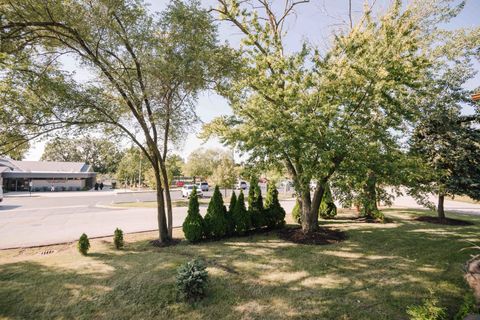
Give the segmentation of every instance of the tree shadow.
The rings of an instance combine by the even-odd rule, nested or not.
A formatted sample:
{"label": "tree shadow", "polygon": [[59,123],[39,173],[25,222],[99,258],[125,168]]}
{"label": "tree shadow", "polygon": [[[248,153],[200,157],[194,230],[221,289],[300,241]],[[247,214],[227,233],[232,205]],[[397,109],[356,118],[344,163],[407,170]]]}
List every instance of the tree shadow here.
{"label": "tree shadow", "polygon": [[[478,226],[461,227],[432,225],[393,217],[396,221],[394,225],[350,224],[351,230],[344,222],[333,221],[331,225],[346,229],[350,238],[341,243],[324,246],[299,245],[279,240],[273,232],[193,245],[182,243],[174,247],[156,248],[149,245],[147,240],[127,244],[123,251],[106,250],[92,253],[78,262],[83,267],[76,270],[46,266],[37,262],[22,262],[0,265],[0,316],[16,319],[33,318],[79,318],[240,319],[407,319],[405,311],[408,305],[420,304],[431,287],[435,290],[441,305],[447,307],[450,315],[454,313],[468,287],[463,280],[462,266],[469,256],[469,252],[460,250],[468,245],[465,240],[479,237]],[[178,301],[175,292],[175,277],[178,266],[197,256],[207,262],[210,279],[208,294],[205,299],[193,305]],[[97,272],[92,263],[105,265],[107,272]]]}
{"label": "tree shadow", "polygon": [[20,205],[0,205],[0,211],[6,211],[15,209],[21,207]]}

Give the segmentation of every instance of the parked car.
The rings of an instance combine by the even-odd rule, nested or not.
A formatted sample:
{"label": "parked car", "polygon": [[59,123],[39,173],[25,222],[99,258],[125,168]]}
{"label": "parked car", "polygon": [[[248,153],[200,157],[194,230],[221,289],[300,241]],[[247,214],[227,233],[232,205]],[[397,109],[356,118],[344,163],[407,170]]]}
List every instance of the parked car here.
{"label": "parked car", "polygon": [[199,197],[203,197],[203,194],[201,190],[200,191],[196,185],[184,185],[182,189],[182,197],[186,197],[189,198],[195,187],[197,190],[197,196]]}
{"label": "parked car", "polygon": [[3,200],[3,189],[1,185],[0,186],[0,202],[4,201]]}
{"label": "parked car", "polygon": [[315,181],[311,181],[310,184],[310,190],[315,190],[317,186],[317,182]]}
{"label": "parked car", "polygon": [[197,185],[197,190],[199,190],[203,192],[208,192],[209,190],[209,186],[208,182],[202,182],[198,184]]}
{"label": "parked car", "polygon": [[185,185],[183,181],[177,181],[176,183],[176,187],[183,187]]}
{"label": "parked car", "polygon": [[237,190],[244,190],[248,189],[248,186],[246,182],[244,181],[239,181],[236,187]]}

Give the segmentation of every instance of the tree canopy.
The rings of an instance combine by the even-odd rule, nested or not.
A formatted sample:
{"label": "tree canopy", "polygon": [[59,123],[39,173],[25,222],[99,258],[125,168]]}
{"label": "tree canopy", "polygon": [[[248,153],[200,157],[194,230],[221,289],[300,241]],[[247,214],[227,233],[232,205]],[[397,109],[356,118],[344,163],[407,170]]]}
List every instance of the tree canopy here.
{"label": "tree canopy", "polygon": [[[0,36],[2,40],[0,49],[2,110],[11,115],[12,125],[31,137],[48,134],[56,130],[87,130],[92,127],[126,137],[139,147],[154,170],[157,188],[159,235],[159,241],[167,241],[171,238],[172,226],[172,210],[165,162],[170,142],[182,137],[182,131],[194,121],[192,106],[200,90],[213,86],[228,69],[221,63],[230,61],[229,50],[218,45],[216,29],[208,12],[200,7],[197,1],[172,1],[163,12],[157,15],[149,12],[144,2],[133,0],[93,1],[51,1],[19,0],[2,3],[0,7]],[[89,82],[78,81],[61,62],[62,56],[74,59],[93,76]]]}
{"label": "tree canopy", "polygon": [[118,143],[116,143],[104,138],[84,137],[75,139],[63,138],[57,137],[47,143],[41,158],[41,160],[48,161],[82,162],[84,162],[92,166],[94,171],[100,173],[115,173],[119,163],[123,155],[118,147]]}
{"label": "tree canopy", "polygon": [[[305,233],[318,229],[318,211],[326,184],[342,165],[359,159],[359,152],[373,140],[383,144],[390,144],[398,139],[398,133],[403,131],[422,113],[415,101],[424,93],[432,65],[431,54],[433,39],[429,35],[436,22],[455,14],[458,9],[436,5],[425,11],[418,7],[418,2],[403,9],[401,1],[395,1],[386,13],[376,19],[367,8],[362,17],[349,29],[336,34],[329,49],[323,52],[306,42],[302,43],[301,50],[292,52],[286,50],[284,41],[285,37],[284,22],[302,1],[289,1],[284,11],[276,12],[269,2],[261,2],[260,7],[250,6],[250,1],[229,1],[219,0],[219,7],[217,11],[222,19],[232,23],[243,33],[242,62],[238,77],[234,77],[220,92],[229,99],[234,115],[221,117],[204,127],[204,136],[217,135],[222,141],[248,153],[252,160],[275,166],[285,166],[293,178],[296,189],[302,202],[302,226]],[[312,179],[319,181],[312,197],[310,193],[309,184]]]}
{"label": "tree canopy", "polygon": [[208,149],[200,148],[193,151],[188,157],[184,167],[184,173],[189,176],[203,178],[205,179],[213,175],[215,170],[222,161],[222,159],[231,159],[231,153],[221,149]]}

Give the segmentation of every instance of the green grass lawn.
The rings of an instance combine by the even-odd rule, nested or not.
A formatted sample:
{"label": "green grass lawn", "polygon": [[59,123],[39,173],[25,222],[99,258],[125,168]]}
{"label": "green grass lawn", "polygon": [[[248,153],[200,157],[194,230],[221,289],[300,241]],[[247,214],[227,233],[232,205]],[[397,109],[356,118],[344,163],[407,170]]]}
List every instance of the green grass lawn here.
{"label": "green grass lawn", "polygon": [[[155,237],[155,233],[146,233],[126,235],[126,248],[120,251],[114,250],[110,238],[91,240],[92,246],[89,256],[85,257],[76,252],[75,244],[18,250],[0,251],[0,318],[23,319],[99,319],[359,319],[407,319],[406,306],[421,304],[432,288],[435,292],[441,306],[446,307],[449,315],[455,314],[468,288],[463,279],[463,264],[473,252],[461,249],[469,246],[468,241],[480,243],[480,219],[466,216],[460,218],[476,222],[474,226],[443,226],[417,222],[411,219],[418,212],[405,210],[386,210],[385,214],[395,222],[386,224],[370,224],[344,220],[329,221],[328,224],[347,232],[348,240],[334,245],[320,246],[297,245],[281,240],[273,233],[191,245],[184,242],[174,247],[164,248],[152,248],[147,241]],[[174,289],[176,267],[196,256],[206,260],[210,277],[208,296],[202,301],[194,305],[177,301]],[[177,236],[181,236],[180,230],[175,230]]]}

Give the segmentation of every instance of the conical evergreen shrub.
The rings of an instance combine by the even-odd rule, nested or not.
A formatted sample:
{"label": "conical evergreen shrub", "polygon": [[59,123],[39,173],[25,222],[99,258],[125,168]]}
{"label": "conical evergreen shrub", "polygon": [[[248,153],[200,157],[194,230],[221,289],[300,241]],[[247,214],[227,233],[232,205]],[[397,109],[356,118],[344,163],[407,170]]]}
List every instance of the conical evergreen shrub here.
{"label": "conical evergreen shrub", "polygon": [[[263,200],[260,187],[258,185],[258,180],[252,179],[249,192],[249,206],[248,210],[251,216],[252,228],[259,229],[265,226],[267,221],[264,211]],[[250,192],[252,190],[254,192]]]}
{"label": "conical evergreen shrub", "polygon": [[227,235],[228,225],[224,210],[223,199],[218,186],[216,186],[212,197],[210,201],[204,221],[205,221],[207,237],[219,238]]}
{"label": "conical evergreen shrub", "polygon": [[233,212],[237,199],[235,192],[232,192],[232,196],[231,197],[228,211],[226,211],[226,217],[228,226],[227,230],[227,234],[229,235],[233,235],[235,232],[235,221],[233,216]]}
{"label": "conical evergreen shrub", "polygon": [[285,210],[281,206],[278,199],[278,191],[276,187],[273,183],[268,184],[267,193],[265,201],[265,209],[266,223],[268,228],[272,228],[281,227],[285,224]]}
{"label": "conical evergreen shrub", "polygon": [[300,201],[297,199],[295,203],[295,205],[292,211],[292,218],[299,224],[301,224],[302,211],[302,207]]}
{"label": "conical evergreen shrub", "polygon": [[235,229],[236,233],[242,235],[246,233],[250,228],[250,216],[246,208],[244,199],[244,195],[242,191],[241,190],[233,209],[233,214],[232,214],[235,224]]}
{"label": "conical evergreen shrub", "polygon": [[233,190],[231,197],[229,207],[229,212],[232,212],[235,206],[237,199],[237,197],[234,191]]}
{"label": "conical evergreen shrub", "polygon": [[191,242],[196,242],[201,241],[205,233],[205,223],[199,211],[199,204],[196,189],[194,189],[190,196],[187,216],[182,226],[183,231],[186,239]]}
{"label": "conical evergreen shrub", "polygon": [[329,185],[328,186],[328,182],[325,186],[325,189],[323,197],[320,206],[319,210],[319,214],[322,218],[326,219],[330,219],[336,216],[337,214],[337,209],[333,199]]}

